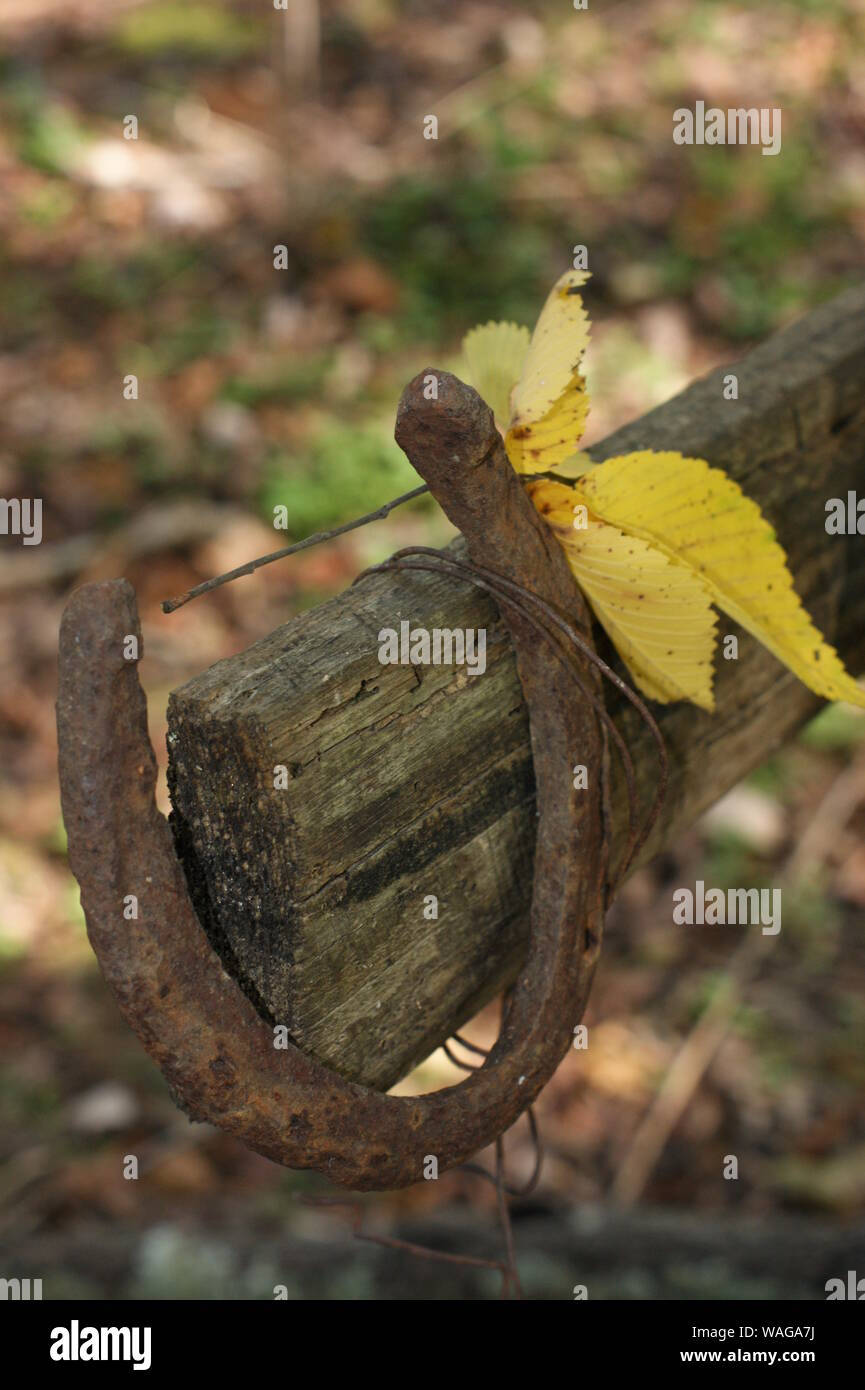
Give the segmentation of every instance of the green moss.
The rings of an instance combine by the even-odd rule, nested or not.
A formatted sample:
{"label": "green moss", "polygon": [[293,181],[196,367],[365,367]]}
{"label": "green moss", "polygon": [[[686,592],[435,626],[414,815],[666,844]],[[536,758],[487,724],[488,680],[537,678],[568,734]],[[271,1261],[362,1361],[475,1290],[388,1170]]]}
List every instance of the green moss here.
{"label": "green moss", "polygon": [[507,202],[505,180],[487,167],[479,171],[466,168],[449,179],[408,178],[396,183],[367,208],[364,235],[367,249],[386,266],[404,288],[401,317],[405,335],[419,342],[443,337],[491,318],[533,322],[552,276],[566,266],[550,261],[550,238],[543,215],[523,224]]}
{"label": "green moss", "polygon": [[73,160],[84,139],[83,129],[71,114],[57,103],[46,102],[41,104],[35,104],[27,113],[21,125],[18,141],[18,153],[23,162],[43,171],[56,174],[63,173]]}
{"label": "green moss", "polygon": [[102,255],[84,256],[74,264],[70,277],[71,287],[75,293],[98,308],[121,309],[137,309],[148,306],[170,280],[173,291],[192,280],[194,285],[199,261],[193,247],[162,242],[154,242],[122,261],[112,263]]}
{"label": "green moss", "polygon": [[221,398],[251,408],[264,404],[291,404],[313,397],[320,389],[326,377],[330,363],[329,355],[322,355],[295,362],[276,363],[269,373],[261,375],[239,375],[229,378],[224,384],[220,394]]}
{"label": "green moss", "polygon": [[113,32],[114,43],[120,50],[136,55],[151,57],[177,52],[200,58],[230,58],[244,55],[260,45],[265,35],[264,26],[247,16],[243,17],[215,4],[178,3],[156,3],[136,9],[119,20]]}
{"label": "green moss", "polygon": [[76,200],[74,193],[67,185],[56,180],[46,180],[43,184],[18,202],[18,211],[22,221],[42,230],[51,230],[64,222],[75,208]]}
{"label": "green moss", "polygon": [[391,424],[389,420],[387,426],[371,423],[354,425],[338,423],[325,425],[304,454],[292,458],[282,454],[273,455],[269,464],[260,502],[268,520],[273,521],[275,506],[287,507],[290,529],[276,531],[277,545],[283,536],[287,543],[319,529],[330,527],[364,512],[419,484],[418,476],[390,435]]}
{"label": "green moss", "polygon": [[799,742],[810,748],[820,752],[845,751],[857,747],[865,738],[865,713],[855,707],[839,703],[829,703],[820,712],[799,734]]}

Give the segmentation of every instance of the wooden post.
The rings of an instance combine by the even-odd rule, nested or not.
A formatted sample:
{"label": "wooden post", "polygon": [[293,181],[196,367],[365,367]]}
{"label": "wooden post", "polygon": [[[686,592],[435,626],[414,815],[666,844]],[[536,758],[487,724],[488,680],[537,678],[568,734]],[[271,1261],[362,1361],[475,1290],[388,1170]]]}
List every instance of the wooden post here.
{"label": "wooden post", "polygon": [[[225,962],[266,1017],[286,1024],[298,1045],[352,1079],[386,1089],[448,1036],[516,974],[524,949],[534,841],[533,779],[525,710],[510,645],[491,599],[469,586],[429,575],[376,575],[200,675],[172,695],[169,707],[169,774],[175,835],[199,914]],[[865,288],[856,288],[815,311],[732,366],[720,369],[589,451],[596,460],[638,448],[677,449],[725,468],[772,520],[812,617],[855,674],[865,669],[865,535],[827,535],[826,502],[854,491],[865,498]],[[643,858],[670,844],[708,806],[785,742],[821,703],[763,648],[722,616],[719,631],[739,636],[738,661],[716,660],[717,712],[711,717],[686,704],[653,705],[670,753],[671,781],[666,808]],[[486,671],[471,677],[462,666],[380,665],[378,633],[404,620],[414,627],[487,629]],[[633,755],[644,805],[652,788],[656,762],[650,739],[630,708],[609,704]],[[723,380],[732,372],[738,379],[738,399],[726,399]]]}

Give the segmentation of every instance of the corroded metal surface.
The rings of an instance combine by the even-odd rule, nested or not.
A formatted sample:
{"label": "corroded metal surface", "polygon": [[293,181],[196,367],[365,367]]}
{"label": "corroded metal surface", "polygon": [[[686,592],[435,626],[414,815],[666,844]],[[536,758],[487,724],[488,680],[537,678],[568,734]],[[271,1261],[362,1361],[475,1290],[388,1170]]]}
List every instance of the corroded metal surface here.
{"label": "corroded metal surface", "polygon": [[[388,1190],[420,1180],[426,1155],[436,1155],[442,1172],[492,1142],[532,1103],[564,1055],[584,1008],[600,946],[599,866],[603,863],[602,739],[594,713],[577,695],[560,649],[542,646],[535,626],[504,599],[501,606],[513,638],[529,710],[539,812],[529,953],[510,997],[500,1037],[482,1068],[458,1085],[417,1098],[387,1096],[349,1083],[294,1047],[275,1049],[273,1033],[223,968],[197,920],[167,823],[155,806],[156,762],[147,732],[146,704],[126,639],[141,636],[134,592],[126,580],[86,585],[71,597],[61,625],[58,713],[61,788],[71,867],[80,884],[91,943],[122,1010],[191,1116],[217,1124],[272,1160],[293,1168],[316,1168],[347,1188]],[[588,625],[561,549],[532,506],[506,458],[490,412],[475,393],[447,373],[426,372],[409,385],[400,404],[396,437],[466,540],[472,558],[571,614],[587,634]],[[574,792],[571,769],[578,761],[589,768],[590,789]],[[438,399],[425,400],[424,385],[432,375],[438,379]],[[598,673],[584,668],[581,680],[598,691]]]}

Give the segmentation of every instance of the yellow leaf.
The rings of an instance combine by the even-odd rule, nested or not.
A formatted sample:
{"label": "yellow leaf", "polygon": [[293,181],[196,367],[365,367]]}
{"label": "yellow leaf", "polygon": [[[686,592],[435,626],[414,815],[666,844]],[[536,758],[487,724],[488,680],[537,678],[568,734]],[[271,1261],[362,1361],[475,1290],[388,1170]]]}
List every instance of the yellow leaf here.
{"label": "yellow leaf", "polygon": [[784,552],[758,506],[721,470],[700,459],[688,458],[674,452],[643,451],[607,460],[581,479],[576,490],[593,515],[662,551],[668,557],[688,566],[704,583],[716,605],[762,642],[810,688],[825,698],[865,706],[865,693],[846,671],[835,650],[824,641],[796,594]]}
{"label": "yellow leaf", "polygon": [[589,603],[644,695],[662,702],[687,698],[706,710],[713,710],[712,684],[716,618],[708,591],[690,569],[668,558],[661,550],[598,519],[586,510],[578,490],[549,480],[530,483],[527,490],[535,506],[553,528],[564,549],[570,567]]}
{"label": "yellow leaf", "polygon": [[[590,407],[581,368],[591,326],[579,293],[588,272],[568,270],[553,287],[532,334],[512,324],[488,324],[469,333],[464,344],[472,381],[494,410],[512,466],[521,474],[549,473],[576,481],[576,490],[558,482],[533,482],[529,490],[564,545],[571,569],[642,690],[660,700],[686,698],[711,709],[711,658],[716,636],[712,602],[752,633],[817,694],[865,707],[865,695],[811,621],[795,591],[785,555],[760,510],[723,471],[678,453],[642,451],[594,465],[587,454],[576,451]],[[585,528],[573,528],[573,507],[585,507]]]}
{"label": "yellow leaf", "polygon": [[575,479],[581,477],[597,465],[585,451],[578,451],[551,470],[555,473],[557,478],[566,479]]}
{"label": "yellow leaf", "polygon": [[574,374],[578,371],[589,340],[590,324],[579,290],[589,276],[587,271],[571,270],[561,276],[550,292],[536,324],[512,399],[512,425],[536,423],[558,402]]}
{"label": "yellow leaf", "polygon": [[530,336],[526,327],[504,322],[491,322],[471,330],[465,337],[462,345],[468,368],[465,379],[474,387],[493,411],[497,423],[503,432],[507,429],[510,418],[510,394],[519,377],[529,344]]}
{"label": "yellow leaf", "polygon": [[589,408],[586,383],[579,369],[589,340],[590,322],[578,291],[588,277],[588,272],[572,270],[561,276],[550,293],[532,334],[519,379],[512,392],[510,420],[505,442],[509,458],[517,472],[525,474],[548,471],[573,455],[584,430]]}

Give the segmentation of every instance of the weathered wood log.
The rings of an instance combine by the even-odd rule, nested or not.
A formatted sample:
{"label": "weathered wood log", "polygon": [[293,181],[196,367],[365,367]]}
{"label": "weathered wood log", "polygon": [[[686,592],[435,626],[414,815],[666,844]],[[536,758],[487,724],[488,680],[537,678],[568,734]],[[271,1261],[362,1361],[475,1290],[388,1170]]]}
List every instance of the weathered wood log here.
{"label": "weathered wood log", "polygon": [[[534,842],[533,780],[526,713],[509,643],[492,600],[471,586],[433,575],[379,575],[286,625],[234,658],[219,663],[172,694],[169,709],[169,778],[176,840],[199,914],[229,969],[267,1018],[285,1024],[297,1044],[350,1078],[386,1089],[515,976],[524,950]],[[728,368],[718,370],[589,451],[596,460],[637,448],[677,449],[727,469],[770,518],[788,554],[798,590],[818,625],[856,674],[865,669],[865,536],[826,533],[826,500],[865,489],[865,288],[856,288],[817,310]],[[821,703],[752,638],[722,617],[719,631],[739,636],[738,660],[716,660],[717,711],[711,717],[688,705],[654,706],[670,754],[671,780],[665,810],[642,857],[672,843],[697,815],[786,741]],[[486,671],[473,677],[461,666],[381,665],[378,632],[404,621],[426,629],[487,629]],[[647,731],[629,707],[607,702],[633,754],[644,807],[653,789],[657,763]],[[723,378],[732,370],[738,378],[738,399],[725,399]],[[622,849],[624,801],[619,784],[617,848]]]}

